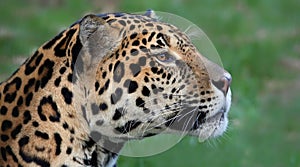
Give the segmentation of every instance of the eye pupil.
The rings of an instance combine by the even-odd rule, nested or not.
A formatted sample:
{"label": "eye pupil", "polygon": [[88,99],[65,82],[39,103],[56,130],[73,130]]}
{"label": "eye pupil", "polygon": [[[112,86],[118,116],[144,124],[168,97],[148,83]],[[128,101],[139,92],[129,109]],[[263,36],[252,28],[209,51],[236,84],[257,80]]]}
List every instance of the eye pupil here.
{"label": "eye pupil", "polygon": [[159,54],[158,58],[162,61],[165,61],[167,59],[165,54]]}

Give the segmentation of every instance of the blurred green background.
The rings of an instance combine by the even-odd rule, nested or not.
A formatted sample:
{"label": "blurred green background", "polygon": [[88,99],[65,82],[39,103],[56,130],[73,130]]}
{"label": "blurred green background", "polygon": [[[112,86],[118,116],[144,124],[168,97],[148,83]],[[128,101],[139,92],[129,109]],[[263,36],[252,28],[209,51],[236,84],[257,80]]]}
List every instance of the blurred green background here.
{"label": "blurred green background", "polygon": [[230,115],[230,126],[228,131],[223,137],[200,144],[195,138],[187,137],[173,148],[161,154],[149,157],[140,158],[120,157],[119,166],[124,167],[137,166],[141,167],[164,166],[180,167],[189,166],[256,167],[300,167],[300,161],[300,16],[300,0],[229,0],[225,1],[217,0],[174,0],[170,1],[154,0],[74,0],[70,1],[64,0],[13,0],[7,1],[1,0],[0,8],[0,80],[4,80],[38,47],[87,13],[95,13],[121,11],[126,12],[137,12],[149,9],[173,13],[181,16],[193,22],[203,29],[215,45],[222,59],[224,67],[230,71],[233,77],[232,89],[233,93],[233,103]]}

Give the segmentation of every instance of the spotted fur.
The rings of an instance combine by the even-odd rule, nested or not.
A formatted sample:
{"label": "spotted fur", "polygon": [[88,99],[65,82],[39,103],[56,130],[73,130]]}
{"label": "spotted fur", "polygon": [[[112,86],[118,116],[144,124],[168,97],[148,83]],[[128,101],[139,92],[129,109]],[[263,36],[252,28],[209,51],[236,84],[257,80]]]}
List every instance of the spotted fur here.
{"label": "spotted fur", "polygon": [[119,151],[127,140],[140,139],[162,133],[185,133],[205,139],[220,135],[225,131],[227,124],[227,115],[230,105],[231,92],[229,88],[231,77],[225,70],[203,57],[194,46],[186,35],[174,26],[157,19],[152,11],[148,11],[145,15],[138,15],[121,13],[94,15],[88,15],[71,26],[43,45],[7,80],[0,84],[0,166],[115,166]]}

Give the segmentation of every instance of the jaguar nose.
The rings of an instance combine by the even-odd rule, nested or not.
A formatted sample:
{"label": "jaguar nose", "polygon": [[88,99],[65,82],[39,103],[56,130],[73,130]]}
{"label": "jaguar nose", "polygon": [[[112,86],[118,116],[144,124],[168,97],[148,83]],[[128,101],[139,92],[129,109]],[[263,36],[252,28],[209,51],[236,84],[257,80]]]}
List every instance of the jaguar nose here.
{"label": "jaguar nose", "polygon": [[220,79],[216,81],[217,80],[213,80],[212,82],[216,88],[217,88],[223,92],[226,97],[228,90],[229,90],[232,79],[232,78],[230,74],[226,72],[221,78],[220,76]]}

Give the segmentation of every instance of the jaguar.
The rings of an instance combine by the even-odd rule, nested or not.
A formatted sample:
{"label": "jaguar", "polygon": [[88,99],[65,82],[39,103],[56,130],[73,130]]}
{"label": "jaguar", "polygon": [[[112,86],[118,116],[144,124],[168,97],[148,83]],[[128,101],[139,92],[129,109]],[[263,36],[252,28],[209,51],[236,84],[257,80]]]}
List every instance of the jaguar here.
{"label": "jaguar", "polygon": [[117,159],[122,148],[127,141],[138,140],[160,134],[185,134],[198,137],[204,140],[220,136],[225,132],[228,125],[228,114],[231,103],[231,75],[220,66],[204,57],[191,41],[188,35],[175,26],[160,20],[153,11],[149,10],[143,14],[116,13],[96,14],[88,14],[52,39],[44,44],[30,57],[6,80],[0,83],[0,166],[62,166],[88,166],[99,167],[116,166]]}

